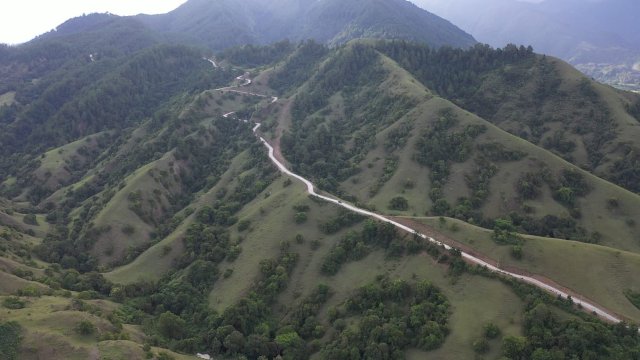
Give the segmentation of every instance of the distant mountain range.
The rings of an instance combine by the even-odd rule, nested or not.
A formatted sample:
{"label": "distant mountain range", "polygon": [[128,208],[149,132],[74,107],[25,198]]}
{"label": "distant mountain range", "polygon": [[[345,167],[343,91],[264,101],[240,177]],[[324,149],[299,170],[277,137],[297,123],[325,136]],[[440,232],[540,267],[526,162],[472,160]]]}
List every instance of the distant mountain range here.
{"label": "distant mountain range", "polygon": [[355,38],[383,38],[404,39],[424,42],[434,46],[450,45],[456,47],[467,47],[477,43],[472,37],[447,21],[419,8],[405,0],[328,0],[318,1],[296,0],[249,0],[245,1],[229,0],[212,1],[208,0],[192,0],[168,14],[137,17],[155,31],[182,37],[195,43],[206,45],[215,50],[220,50],[235,45],[272,43],[286,38],[292,40],[312,39],[329,44],[340,44]]}
{"label": "distant mountain range", "polygon": [[640,27],[636,19],[640,11],[640,2],[632,0],[612,0],[590,1],[568,0],[550,0],[534,3],[512,0],[413,0],[416,4],[445,18],[450,20],[475,36],[478,40],[499,48],[508,43],[532,45],[537,52],[558,56],[569,62],[588,75],[601,81],[625,88],[640,90]]}

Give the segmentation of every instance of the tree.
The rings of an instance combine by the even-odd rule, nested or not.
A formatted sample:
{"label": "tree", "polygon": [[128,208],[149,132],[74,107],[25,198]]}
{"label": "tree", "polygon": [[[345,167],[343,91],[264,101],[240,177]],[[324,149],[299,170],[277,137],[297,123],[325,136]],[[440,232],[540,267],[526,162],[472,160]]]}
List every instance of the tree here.
{"label": "tree", "polygon": [[243,334],[236,330],[235,330],[225,337],[223,344],[227,349],[230,354],[236,354],[243,351],[245,344],[245,339]]}
{"label": "tree", "polygon": [[20,344],[22,340],[22,329],[20,325],[16,322],[9,322],[5,323],[0,323],[0,354],[2,354],[2,358],[8,360],[13,360],[17,359],[17,355]]}
{"label": "tree", "polygon": [[157,327],[158,332],[163,336],[167,338],[174,339],[181,339],[185,334],[185,328],[186,324],[184,320],[171,312],[168,311],[162,314],[161,314],[158,320]]}
{"label": "tree", "polygon": [[38,226],[39,225],[36,217],[34,214],[25,214],[23,218],[23,222],[28,225]]}
{"label": "tree", "polygon": [[409,207],[408,200],[401,196],[399,196],[394,198],[390,201],[389,208],[393,210],[404,211],[406,211]]}
{"label": "tree", "polygon": [[515,360],[524,359],[526,346],[526,338],[517,336],[505,336],[503,340],[502,350],[504,355],[510,359]]}
{"label": "tree", "polygon": [[91,322],[87,320],[81,320],[76,326],[74,330],[74,331],[80,335],[85,336],[91,335],[95,333],[96,329],[95,325]]}

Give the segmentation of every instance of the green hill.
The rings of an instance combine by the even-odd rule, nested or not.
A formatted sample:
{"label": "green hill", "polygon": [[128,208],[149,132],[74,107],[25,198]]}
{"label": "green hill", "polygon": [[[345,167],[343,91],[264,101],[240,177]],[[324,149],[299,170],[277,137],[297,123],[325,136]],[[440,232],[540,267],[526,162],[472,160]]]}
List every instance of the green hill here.
{"label": "green hill", "polygon": [[213,2],[205,0],[190,0],[175,10],[167,14],[149,16],[143,15],[137,18],[154,30],[187,41],[206,46],[216,51],[224,50],[229,47],[250,44],[268,44],[285,39],[296,41],[312,39],[322,43],[337,45],[353,39],[366,38],[404,39],[426,43],[436,47],[447,45],[457,47],[467,47],[475,44],[475,39],[447,21],[421,9],[406,0],[385,0],[365,1],[361,0],[308,2],[299,0],[280,0],[276,1],[256,0],[239,2],[226,0]]}
{"label": "green hill", "polygon": [[[15,103],[0,105],[3,163],[0,211],[0,324],[2,353],[18,354],[18,358],[188,358],[185,354],[206,353],[218,358],[340,359],[344,358],[443,359],[629,358],[640,349],[640,336],[634,326],[606,324],[567,300],[465,263],[459,252],[438,247],[418,237],[308,196],[302,183],[279,173],[268,157],[265,147],[252,133],[255,123],[291,169],[311,179],[324,192],[385,215],[415,222],[421,231],[515,271],[534,274],[587,298],[633,324],[640,322],[638,272],[640,195],[601,176],[606,166],[619,167],[632,180],[634,168],[619,158],[623,142],[634,148],[635,96],[589,83],[559,61],[540,57],[527,48],[434,49],[406,42],[365,40],[330,48],[312,41],[237,48],[217,56],[218,68],[202,58],[206,51],[182,46],[158,45],[100,65],[101,61],[44,75],[42,89],[26,85],[16,90]],[[532,126],[533,118],[501,120],[511,106],[515,115],[536,107],[525,100],[537,94],[543,115],[555,106],[571,128],[586,126],[590,110],[613,126],[612,138],[600,146],[603,168],[581,166],[592,157],[578,146],[569,155],[545,144],[551,130],[541,125],[539,142],[508,126]],[[601,128],[572,133],[572,142],[587,144]],[[82,31],[93,22],[89,18],[60,33]],[[240,89],[224,88],[241,82],[247,72],[253,81]],[[66,76],[81,75],[79,89]]]}

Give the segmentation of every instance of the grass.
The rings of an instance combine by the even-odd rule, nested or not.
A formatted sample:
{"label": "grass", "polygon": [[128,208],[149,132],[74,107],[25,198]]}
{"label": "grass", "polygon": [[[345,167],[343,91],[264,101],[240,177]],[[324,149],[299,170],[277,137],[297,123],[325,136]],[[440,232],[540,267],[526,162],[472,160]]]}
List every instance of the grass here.
{"label": "grass", "polygon": [[48,287],[42,284],[35,282],[26,280],[9,273],[0,270],[0,295],[10,295],[14,294],[19,290],[27,288],[34,288],[43,290],[43,291],[48,289]]}
{"label": "grass", "polygon": [[45,187],[52,190],[56,190],[65,185],[70,181],[73,174],[70,169],[72,166],[83,167],[88,159],[77,151],[84,147],[91,151],[99,147],[99,143],[96,138],[107,133],[104,132],[93,134],[63,146],[44,153],[40,160],[40,166],[33,171],[33,175],[42,182]]}
{"label": "grass", "polygon": [[[151,281],[159,279],[172,268],[174,260],[181,255],[183,248],[182,240],[187,229],[195,220],[195,215],[191,215],[182,222],[177,229],[164,239],[154,245],[129,264],[119,267],[103,275],[113,282],[127,284],[142,280],[146,280]],[[232,184],[244,163],[247,159],[248,153],[244,152],[235,158],[232,162],[229,168],[223,175],[217,184],[206,193],[199,196],[189,207],[195,211],[194,214],[202,207],[215,201],[218,191]],[[162,255],[165,247],[170,247],[171,251],[168,254]]]}
{"label": "grass", "polygon": [[[115,330],[106,319],[83,312],[67,310],[71,299],[49,296],[45,296],[38,298],[27,298],[28,304],[24,309],[14,310],[0,309],[0,322],[17,321],[25,330],[19,359],[41,359],[62,360],[73,359],[82,360],[95,358],[106,360],[135,359],[145,359],[141,343],[130,341],[98,341],[98,335]],[[97,329],[97,335],[83,336],[79,335],[73,330],[80,320],[87,320],[95,325]],[[89,302],[93,305],[98,306],[105,313],[111,313],[118,305],[103,300]],[[195,357],[178,354],[167,350],[153,347],[152,352],[156,355],[162,351],[180,360],[192,359]],[[136,331],[128,335],[133,339],[143,341]],[[125,332],[129,333],[129,326],[124,326]],[[5,298],[0,295],[0,301]]]}
{"label": "grass", "polygon": [[640,291],[640,279],[636,276],[640,265],[640,255],[603,246],[564,240],[531,236],[524,236],[525,240],[523,247],[524,258],[518,261],[510,255],[510,246],[499,246],[491,238],[492,232],[454,219],[447,219],[447,225],[441,226],[438,218],[423,218],[417,220],[434,228],[452,238],[507,267],[515,267],[531,273],[541,275],[588,298],[634,322],[640,322],[640,311],[625,296],[625,290]]}
{"label": "grass", "polygon": [[[508,149],[524,152],[528,156],[518,161],[495,163],[500,168],[490,183],[490,194],[481,210],[485,217],[492,218],[506,216],[512,212],[522,212],[522,203],[516,191],[516,182],[526,172],[538,172],[545,166],[557,177],[564,170],[575,170],[583,175],[591,190],[586,196],[577,200],[577,206],[582,216],[577,219],[578,225],[591,234],[597,232],[602,235],[601,244],[622,250],[640,253],[640,238],[635,227],[628,223],[640,221],[640,196],[595,176],[579,168],[544,149],[506,132],[477,116],[457,107],[448,101],[437,97],[427,98],[412,109],[403,119],[399,119],[392,125],[377,132],[375,145],[360,164],[361,172],[341,183],[341,188],[347,193],[385,213],[403,215],[424,215],[431,209],[429,170],[412,159],[416,151],[416,143],[423,132],[431,127],[440,109],[452,107],[459,120],[458,129],[470,124],[486,126],[487,131],[475,140],[475,144],[498,142]],[[402,121],[408,121],[414,125],[406,146],[392,154],[399,159],[398,167],[393,176],[386,182],[375,196],[370,196],[369,189],[382,176],[385,158],[389,156],[384,149],[385,135]],[[455,204],[459,197],[471,195],[464,176],[471,173],[476,166],[473,154],[466,162],[452,165],[449,180],[443,189],[444,196],[450,204]],[[543,185],[544,195],[534,201],[524,202],[535,210],[534,218],[552,215],[569,218],[569,210],[554,200],[548,185]],[[410,96],[420,98],[416,85],[409,76],[395,75],[389,75],[397,81],[388,80],[387,86],[397,93],[404,92]],[[409,210],[402,212],[388,210],[389,201],[395,196],[405,196],[409,201]],[[610,199],[616,199],[620,205],[612,211],[606,207]],[[413,188],[405,188],[408,180],[413,182]]]}
{"label": "grass", "polygon": [[[171,174],[175,171],[179,171],[180,166],[178,162],[174,163],[173,153],[169,152],[161,158],[138,169],[125,180],[126,185],[117,192],[96,217],[94,221],[96,227],[110,226],[110,231],[102,233],[91,252],[99,259],[101,264],[106,264],[114,260],[121,260],[128,248],[142,245],[149,242],[153,226],[142,219],[130,208],[132,203],[129,199],[130,194],[139,192],[141,196],[140,202],[142,211],[155,221],[164,221],[165,208],[169,208],[169,199],[175,192],[179,192],[180,188]],[[154,176],[166,172],[167,187],[156,180]],[[133,232],[122,230],[127,227],[133,227]],[[153,191],[159,191],[157,197]]]}
{"label": "grass", "polygon": [[[232,239],[242,237],[241,245],[243,250],[238,258],[232,263],[225,263],[221,268],[222,273],[228,268],[233,270],[233,274],[227,279],[222,278],[218,280],[209,297],[210,305],[220,312],[247,293],[260,273],[259,266],[260,261],[277,257],[280,251],[281,242],[288,241],[293,249],[301,255],[300,263],[306,268],[311,266],[315,272],[319,267],[319,262],[334,242],[338,240],[343,233],[334,234],[330,236],[323,234],[319,229],[319,224],[329,219],[337,214],[337,208],[328,204],[315,202],[309,199],[302,184],[296,182],[284,188],[284,178],[279,178],[264,193],[270,194],[266,199],[262,194],[243,209],[238,215],[240,220],[251,220],[251,226],[247,233],[238,233],[235,228],[232,234]],[[295,211],[292,206],[302,204],[309,206],[308,221],[303,224],[295,224],[294,219]],[[294,292],[301,287],[300,282],[304,283],[297,270],[292,276],[290,289]],[[318,250],[311,250],[311,243],[314,239],[322,244]],[[298,234],[302,235],[305,239],[303,244],[297,244],[294,237]]]}

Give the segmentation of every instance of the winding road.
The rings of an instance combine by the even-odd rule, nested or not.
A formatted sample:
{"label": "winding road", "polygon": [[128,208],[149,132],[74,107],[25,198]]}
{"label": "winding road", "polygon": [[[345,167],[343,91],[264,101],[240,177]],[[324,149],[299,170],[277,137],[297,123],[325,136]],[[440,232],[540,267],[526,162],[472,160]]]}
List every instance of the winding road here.
{"label": "winding road", "polygon": [[[412,228],[390,219],[380,214],[359,208],[340,199],[319,194],[315,190],[313,183],[307,179],[291,171],[275,156],[275,152],[273,146],[257,132],[262,124],[256,123],[253,129],[253,133],[258,137],[268,150],[268,154],[270,159],[277,167],[281,172],[300,181],[306,185],[308,193],[315,197],[342,207],[353,212],[376,219],[383,222],[391,224],[400,229],[420,237],[447,250],[453,249],[452,247],[424,234],[420,233],[416,230]],[[605,320],[611,322],[616,323],[623,322],[620,318],[605,309],[574,294],[572,295],[563,290],[535,278],[504,270],[466,252],[461,252],[461,256],[468,262],[484,267],[490,271],[514,278],[542,289],[557,296],[564,298],[571,298],[574,304],[581,306],[584,310],[593,313]],[[264,97],[270,96],[248,92],[234,91],[232,86],[227,88],[214,89],[221,91],[231,91],[249,95]],[[236,79],[246,81],[242,86],[250,85],[252,80],[247,79],[248,73]],[[235,113],[233,112],[222,115],[226,118]],[[272,97],[272,103],[277,101],[278,97]]]}

